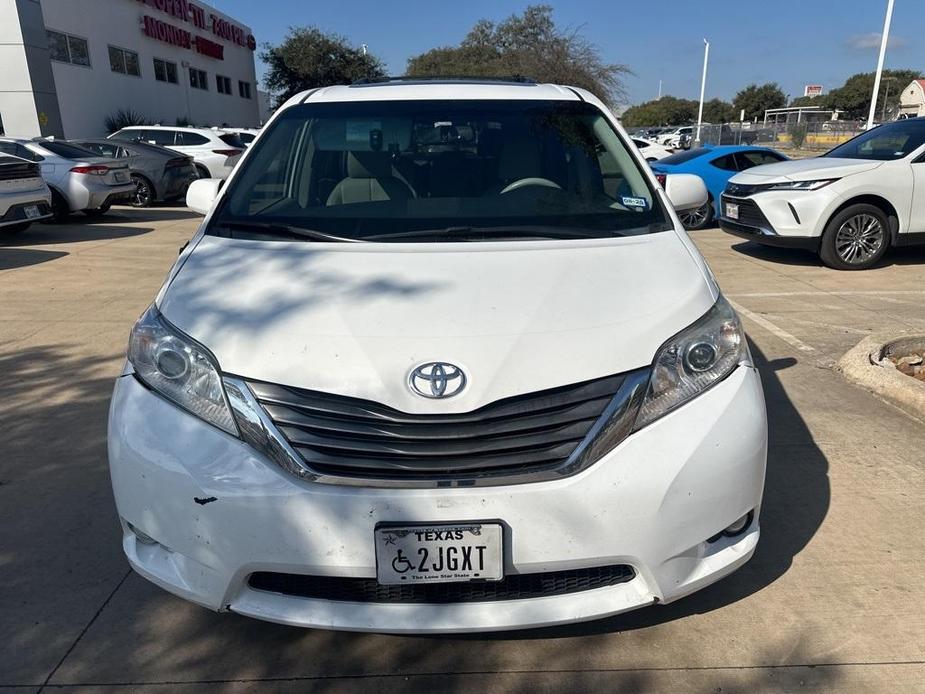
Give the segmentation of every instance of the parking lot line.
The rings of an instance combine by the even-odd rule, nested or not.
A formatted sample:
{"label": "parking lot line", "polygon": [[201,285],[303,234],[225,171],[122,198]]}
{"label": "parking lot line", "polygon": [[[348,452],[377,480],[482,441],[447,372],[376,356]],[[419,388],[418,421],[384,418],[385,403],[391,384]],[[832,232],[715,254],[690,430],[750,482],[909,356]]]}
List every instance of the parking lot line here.
{"label": "parking lot line", "polygon": [[790,333],[763,317],[753,312],[734,301],[729,300],[729,302],[737,312],[797,349],[806,352],[813,352],[816,350],[811,346],[806,344]]}

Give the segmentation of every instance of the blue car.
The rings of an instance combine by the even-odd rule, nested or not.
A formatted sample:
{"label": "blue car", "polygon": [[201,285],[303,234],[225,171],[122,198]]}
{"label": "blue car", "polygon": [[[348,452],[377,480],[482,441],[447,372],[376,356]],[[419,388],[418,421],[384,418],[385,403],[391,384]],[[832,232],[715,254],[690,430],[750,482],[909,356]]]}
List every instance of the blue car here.
{"label": "blue car", "polygon": [[704,181],[710,197],[704,206],[683,212],[679,212],[679,218],[686,229],[692,230],[704,228],[718,215],[721,195],[729,179],[737,173],[756,166],[780,162],[789,159],[783,155],[769,148],[754,146],[729,146],[705,147],[681,151],[653,163],[651,167],[654,172],[663,174],[676,173],[685,173],[696,174]]}

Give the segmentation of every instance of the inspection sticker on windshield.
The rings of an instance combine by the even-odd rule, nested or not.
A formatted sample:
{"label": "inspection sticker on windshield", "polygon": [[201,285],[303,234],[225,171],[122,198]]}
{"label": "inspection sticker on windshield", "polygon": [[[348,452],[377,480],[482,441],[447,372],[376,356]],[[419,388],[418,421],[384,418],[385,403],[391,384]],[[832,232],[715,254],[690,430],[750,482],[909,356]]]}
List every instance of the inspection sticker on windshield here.
{"label": "inspection sticker on windshield", "polygon": [[398,527],[380,527],[375,530],[375,541],[378,583],[390,585],[497,580],[503,579],[502,542],[502,529],[500,524],[465,524]]}
{"label": "inspection sticker on windshield", "polygon": [[630,197],[624,196],[621,198],[624,206],[645,209],[649,206],[646,199],[641,197]]}

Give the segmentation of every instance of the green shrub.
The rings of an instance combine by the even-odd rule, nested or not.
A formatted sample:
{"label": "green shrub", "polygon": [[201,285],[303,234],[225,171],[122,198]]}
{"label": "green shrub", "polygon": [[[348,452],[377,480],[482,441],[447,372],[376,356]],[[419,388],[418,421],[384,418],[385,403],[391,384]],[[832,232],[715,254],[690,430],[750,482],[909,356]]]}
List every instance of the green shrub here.
{"label": "green shrub", "polygon": [[788,130],[791,137],[791,141],[793,148],[797,149],[801,148],[805,140],[807,133],[807,126],[801,122],[790,126]]}
{"label": "green shrub", "polygon": [[131,126],[146,125],[150,125],[150,120],[141,114],[131,109],[120,109],[106,117],[105,124],[108,133],[113,133],[125,127]]}

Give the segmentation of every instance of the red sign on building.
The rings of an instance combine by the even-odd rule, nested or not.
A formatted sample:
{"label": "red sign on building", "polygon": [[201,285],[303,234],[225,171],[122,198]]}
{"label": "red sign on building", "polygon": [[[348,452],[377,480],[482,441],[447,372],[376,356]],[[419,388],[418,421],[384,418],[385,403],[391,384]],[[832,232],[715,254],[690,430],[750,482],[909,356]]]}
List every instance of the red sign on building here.
{"label": "red sign on building", "polygon": [[[206,11],[188,0],[136,0],[145,5],[187,22],[197,29],[211,31],[215,37],[252,50],[256,50],[256,38],[242,27],[214,13],[209,13],[207,20]],[[194,50],[203,55],[220,60],[224,60],[224,46],[201,35],[193,35],[190,31],[152,17],[143,15],[142,32],[148,37],[183,48]]]}

